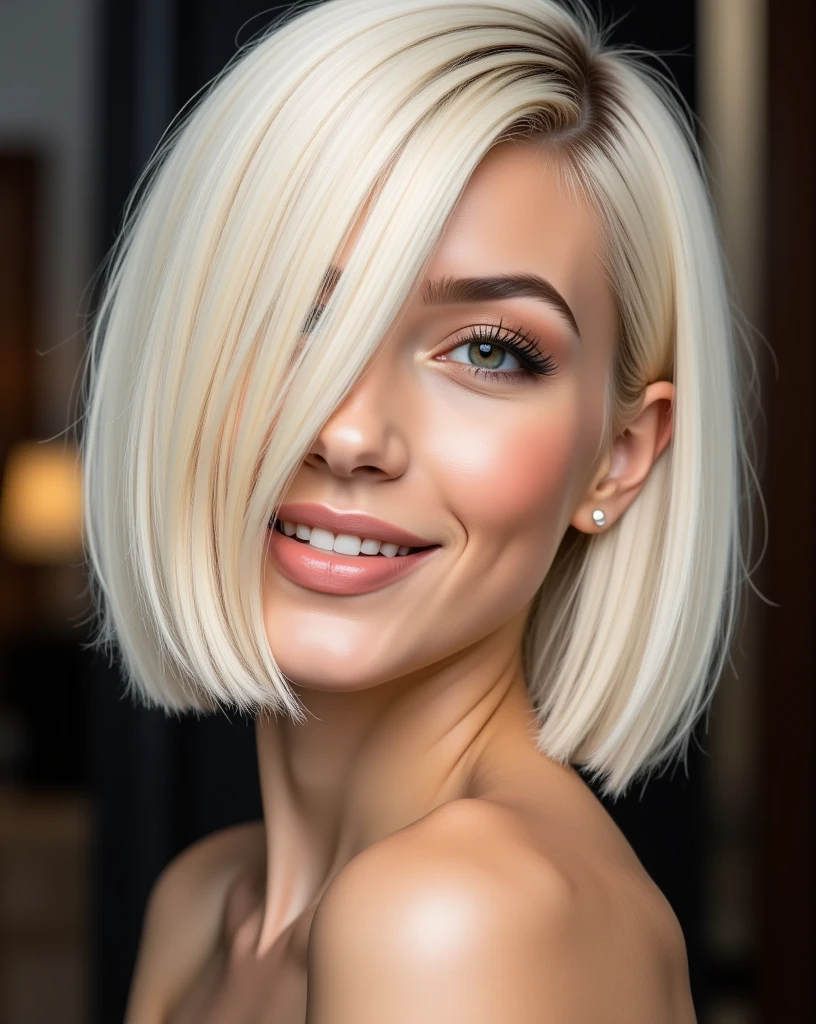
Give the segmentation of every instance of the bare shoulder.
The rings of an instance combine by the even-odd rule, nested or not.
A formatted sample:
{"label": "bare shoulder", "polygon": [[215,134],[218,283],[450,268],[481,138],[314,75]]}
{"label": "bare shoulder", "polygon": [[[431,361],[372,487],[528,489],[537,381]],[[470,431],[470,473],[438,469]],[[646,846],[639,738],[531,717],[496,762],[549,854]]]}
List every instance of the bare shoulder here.
{"label": "bare shoulder", "polygon": [[400,1024],[421,1019],[431,1024],[458,1018],[477,1024],[501,1020],[511,1024],[588,1024],[600,1020],[630,1024],[694,1024],[681,930],[665,899],[627,909],[612,889],[549,856],[531,841],[514,811],[490,801],[459,799],[364,851],[340,872],[326,891],[313,921],[310,939],[307,1024],[370,1024],[385,1019]]}
{"label": "bare shoulder", "polygon": [[223,829],[192,844],[175,857],[163,870],[152,887],[146,908],[139,951],[132,982],[125,1024],[159,1024],[176,995],[187,985],[217,942],[227,897],[231,887],[240,874],[254,863],[262,852],[263,826],[259,821]]}

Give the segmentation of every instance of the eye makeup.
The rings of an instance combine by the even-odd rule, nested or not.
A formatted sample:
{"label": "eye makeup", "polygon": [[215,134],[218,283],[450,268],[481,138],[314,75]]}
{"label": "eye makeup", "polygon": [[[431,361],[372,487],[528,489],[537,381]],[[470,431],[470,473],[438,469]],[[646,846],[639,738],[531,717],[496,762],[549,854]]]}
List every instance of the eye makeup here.
{"label": "eye makeup", "polygon": [[[498,324],[473,324],[455,347],[447,349],[447,354],[468,345],[468,354],[477,353],[476,357],[489,359],[495,351],[510,353],[521,365],[518,369],[506,370],[497,367],[474,366],[451,359],[445,353],[437,356],[437,360],[450,362],[463,367],[474,376],[482,379],[509,381],[515,383],[528,382],[532,379],[552,376],[559,368],[552,354],[544,353],[539,339],[521,328],[515,329],[504,327],[501,319]],[[326,303],[315,303],[312,307],[302,329],[303,334],[314,333]]]}
{"label": "eye makeup", "polygon": [[508,371],[495,367],[473,366],[448,359],[446,353],[436,358],[464,366],[474,376],[489,380],[500,380],[521,383],[535,378],[552,376],[559,368],[553,356],[542,352],[541,343],[529,333],[522,330],[503,328],[501,320],[498,325],[479,324],[471,327],[469,331],[449,353],[467,347],[468,357],[490,359],[494,351],[510,353],[521,364],[520,368]]}

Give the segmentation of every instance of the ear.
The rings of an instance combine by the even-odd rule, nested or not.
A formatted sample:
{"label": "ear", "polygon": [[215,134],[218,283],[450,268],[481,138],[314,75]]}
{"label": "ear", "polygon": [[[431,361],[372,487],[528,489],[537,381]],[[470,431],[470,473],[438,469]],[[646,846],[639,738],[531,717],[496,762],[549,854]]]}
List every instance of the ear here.
{"label": "ear", "polygon": [[[642,405],[636,417],[614,441],[611,454],[606,456],[575,512],[570,524],[585,533],[598,533],[609,528],[621,517],[640,491],[652,467],[669,443],[672,433],[672,408],[674,396],[674,385],[667,381],[659,381],[649,385],[644,389]],[[605,516],[605,525],[599,529],[592,520],[592,511],[600,508]]]}

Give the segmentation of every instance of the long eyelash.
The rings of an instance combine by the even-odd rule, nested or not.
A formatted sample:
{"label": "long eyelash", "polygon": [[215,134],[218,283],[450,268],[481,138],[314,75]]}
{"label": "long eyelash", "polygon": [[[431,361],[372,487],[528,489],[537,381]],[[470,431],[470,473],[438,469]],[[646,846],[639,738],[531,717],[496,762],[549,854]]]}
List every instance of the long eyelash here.
{"label": "long eyelash", "polygon": [[[552,376],[559,368],[552,354],[542,355],[540,343],[530,333],[522,331],[509,331],[502,333],[503,328],[501,319],[498,326],[475,325],[470,332],[456,347],[466,343],[481,342],[496,344],[515,355],[523,365],[523,369],[514,371],[492,370],[482,367],[468,367],[469,372],[476,376],[481,376],[485,379],[503,379],[519,383],[534,376],[541,377]],[[325,307],[326,303],[315,303],[312,308],[302,329],[302,333],[309,333],[314,330]]]}
{"label": "long eyelash", "polygon": [[309,313],[304,323],[301,328],[301,333],[311,333],[315,328],[327,303],[315,303],[311,308]]}
{"label": "long eyelash", "polygon": [[497,345],[515,354],[525,369],[512,371],[492,370],[482,367],[468,367],[470,372],[488,379],[500,378],[515,381],[532,376],[552,376],[558,368],[553,355],[542,355],[539,344],[535,338],[527,332],[517,331],[502,334],[502,322],[498,326],[478,325],[474,326],[469,334],[460,341],[458,347],[462,344],[478,342],[486,342]]}

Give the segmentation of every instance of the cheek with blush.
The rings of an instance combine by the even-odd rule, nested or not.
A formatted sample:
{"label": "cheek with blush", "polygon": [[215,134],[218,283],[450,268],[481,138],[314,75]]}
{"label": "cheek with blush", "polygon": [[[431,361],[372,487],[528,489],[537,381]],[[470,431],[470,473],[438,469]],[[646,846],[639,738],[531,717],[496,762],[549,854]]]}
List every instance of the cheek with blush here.
{"label": "cheek with blush", "polygon": [[468,550],[460,582],[472,597],[468,608],[472,625],[481,622],[481,628],[516,614],[531,600],[546,575],[566,528],[578,473],[579,417],[572,395],[563,392],[548,408],[536,407],[510,410],[509,405],[497,406],[495,415],[483,418],[454,445],[448,436],[444,503],[466,528]]}
{"label": "cheek with blush", "polygon": [[449,463],[447,477],[450,504],[463,523],[469,535],[493,549],[497,543],[503,548],[516,537],[536,537],[538,545],[549,535],[555,541],[568,506],[574,479],[578,432],[575,414],[561,405],[558,414],[516,417],[514,422],[494,423],[494,429],[470,430],[467,445],[456,445],[457,459]]}

